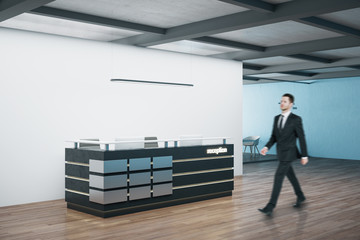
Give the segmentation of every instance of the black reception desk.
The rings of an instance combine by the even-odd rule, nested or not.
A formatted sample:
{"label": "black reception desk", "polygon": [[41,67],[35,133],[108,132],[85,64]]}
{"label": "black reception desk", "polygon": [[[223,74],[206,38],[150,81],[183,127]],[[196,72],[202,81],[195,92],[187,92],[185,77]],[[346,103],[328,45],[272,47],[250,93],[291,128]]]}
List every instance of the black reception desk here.
{"label": "black reception desk", "polygon": [[180,204],[220,197],[231,196],[234,186],[233,179],[234,173],[233,169],[234,163],[234,144],[221,144],[217,145],[206,145],[179,147],[121,150],[106,150],[86,148],[65,148],[65,198],[68,208],[102,217],[108,217]]}

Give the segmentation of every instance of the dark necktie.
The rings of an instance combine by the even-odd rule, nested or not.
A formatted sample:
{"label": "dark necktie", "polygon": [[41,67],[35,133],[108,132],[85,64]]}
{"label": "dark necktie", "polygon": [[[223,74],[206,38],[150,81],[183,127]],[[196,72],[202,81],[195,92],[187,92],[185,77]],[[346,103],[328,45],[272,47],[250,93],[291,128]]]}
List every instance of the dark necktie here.
{"label": "dark necktie", "polygon": [[283,120],[284,116],[282,114],[280,117],[279,129],[281,132],[282,128]]}

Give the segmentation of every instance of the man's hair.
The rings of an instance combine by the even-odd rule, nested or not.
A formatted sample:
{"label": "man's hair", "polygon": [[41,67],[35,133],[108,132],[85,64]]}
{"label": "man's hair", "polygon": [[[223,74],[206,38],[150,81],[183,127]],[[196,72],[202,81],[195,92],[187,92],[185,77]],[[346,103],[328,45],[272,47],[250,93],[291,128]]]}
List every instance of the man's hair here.
{"label": "man's hair", "polygon": [[288,97],[291,103],[295,103],[294,102],[295,99],[293,95],[289,93],[286,93],[282,96],[284,97]]}

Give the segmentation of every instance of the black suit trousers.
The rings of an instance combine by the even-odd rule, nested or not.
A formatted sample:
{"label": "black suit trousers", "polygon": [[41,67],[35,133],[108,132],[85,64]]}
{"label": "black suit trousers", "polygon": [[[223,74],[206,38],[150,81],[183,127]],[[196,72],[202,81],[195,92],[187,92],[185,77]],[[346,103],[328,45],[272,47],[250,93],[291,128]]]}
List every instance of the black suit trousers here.
{"label": "black suit trousers", "polygon": [[285,175],[288,178],[294,189],[295,194],[300,198],[304,196],[299,183],[297,179],[294,171],[292,166],[292,162],[290,161],[280,161],[277,169],[275,174],[272,193],[270,199],[269,204],[272,204],[274,208],[275,207],[280,193]]}

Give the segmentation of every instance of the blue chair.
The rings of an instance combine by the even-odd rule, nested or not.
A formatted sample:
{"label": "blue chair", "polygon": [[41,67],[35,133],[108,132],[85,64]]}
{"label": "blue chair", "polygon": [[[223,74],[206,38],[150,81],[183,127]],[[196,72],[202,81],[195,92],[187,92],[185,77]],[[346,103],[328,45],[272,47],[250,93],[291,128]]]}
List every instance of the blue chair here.
{"label": "blue chair", "polygon": [[260,154],[259,149],[257,147],[258,144],[260,139],[260,136],[250,136],[243,139],[243,146],[245,146],[244,152],[244,154],[248,145],[250,148],[250,154],[252,157],[253,153],[256,154],[256,150],[255,152],[256,149],[259,155]]}

